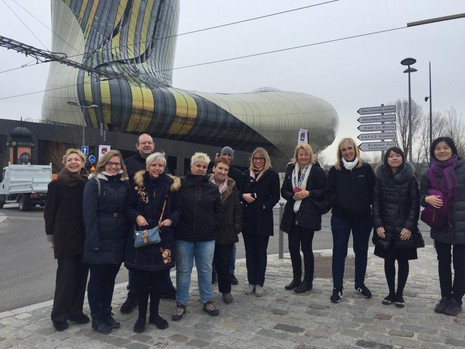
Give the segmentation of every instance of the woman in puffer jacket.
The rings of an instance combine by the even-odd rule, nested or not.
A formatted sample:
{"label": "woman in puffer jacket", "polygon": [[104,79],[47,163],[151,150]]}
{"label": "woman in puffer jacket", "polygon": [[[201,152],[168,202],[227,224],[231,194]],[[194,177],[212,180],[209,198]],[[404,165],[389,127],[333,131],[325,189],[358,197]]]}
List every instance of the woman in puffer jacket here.
{"label": "woman in puffer jacket", "polygon": [[172,268],[175,262],[174,249],[174,233],[173,228],[179,219],[181,211],[177,194],[180,188],[180,178],[165,174],[166,160],[163,153],[158,152],[148,156],[146,160],[146,169],[135,173],[133,187],[129,194],[128,205],[128,215],[133,224],[148,229],[159,226],[161,242],[139,247],[134,247],[134,238],[129,238],[126,249],[125,266],[134,273],[134,279],[138,300],[138,307],[139,315],[133,329],[137,333],[142,333],[145,329],[148,301],[150,295],[150,310],[149,323],[160,329],[168,328],[168,322],[159,315],[160,294],[163,283],[163,272]]}
{"label": "woman in puffer jacket", "polygon": [[[409,260],[417,259],[417,247],[421,247],[417,244],[419,209],[419,191],[413,167],[405,161],[405,155],[399,147],[392,147],[386,151],[383,164],[379,165],[375,171],[376,179],[373,203],[374,234],[372,239],[375,246],[375,255],[384,259],[384,267],[389,293],[381,303],[387,305],[394,303],[398,307],[404,307],[403,291],[406,284],[409,272]],[[398,282],[396,291],[395,284],[396,269],[395,265],[396,260],[398,265]]]}

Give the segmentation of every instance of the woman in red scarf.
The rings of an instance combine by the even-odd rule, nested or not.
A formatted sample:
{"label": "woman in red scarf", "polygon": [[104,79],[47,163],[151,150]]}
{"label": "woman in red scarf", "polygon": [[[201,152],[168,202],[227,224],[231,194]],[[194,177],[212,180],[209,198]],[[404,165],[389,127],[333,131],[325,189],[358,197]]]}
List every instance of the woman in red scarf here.
{"label": "woman in red scarf", "polygon": [[[427,171],[422,177],[420,187],[421,202],[422,206],[431,205],[436,208],[447,205],[448,211],[447,223],[441,228],[431,228],[431,236],[434,240],[438,258],[438,267],[441,292],[441,299],[435,307],[435,312],[455,316],[462,310],[462,299],[465,293],[465,160],[457,156],[457,149],[452,139],[448,137],[440,137],[432,142],[430,153],[432,161],[431,169],[436,181],[432,181]],[[444,200],[435,195],[428,195],[428,190],[432,188],[434,182],[438,183],[437,188],[444,194]],[[452,280],[451,261],[454,269],[454,277]]]}

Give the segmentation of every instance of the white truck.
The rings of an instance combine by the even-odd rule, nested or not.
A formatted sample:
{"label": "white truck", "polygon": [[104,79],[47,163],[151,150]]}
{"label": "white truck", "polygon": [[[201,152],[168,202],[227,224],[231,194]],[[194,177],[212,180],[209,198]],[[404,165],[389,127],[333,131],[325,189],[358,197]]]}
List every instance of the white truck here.
{"label": "white truck", "polygon": [[26,211],[31,209],[36,205],[44,206],[48,185],[52,178],[52,168],[51,164],[47,165],[31,165],[9,164],[7,167],[3,168],[0,179],[0,210],[7,203],[18,203],[20,211]]}

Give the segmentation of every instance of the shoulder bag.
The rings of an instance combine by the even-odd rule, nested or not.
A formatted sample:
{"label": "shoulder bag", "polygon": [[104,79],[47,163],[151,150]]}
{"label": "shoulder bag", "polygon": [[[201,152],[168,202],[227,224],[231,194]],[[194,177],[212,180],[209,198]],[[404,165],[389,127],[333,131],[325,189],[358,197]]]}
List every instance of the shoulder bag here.
{"label": "shoulder bag", "polygon": [[421,220],[425,223],[432,228],[440,230],[447,226],[448,220],[448,206],[444,199],[444,195],[438,188],[437,184],[436,179],[433,172],[431,168],[428,171],[428,172],[432,188],[428,189],[427,195],[435,195],[439,197],[443,200],[443,204],[440,208],[436,208],[429,204],[424,208],[421,214]]}
{"label": "shoulder bag", "polygon": [[160,217],[158,224],[154,228],[148,229],[140,229],[139,227],[135,227],[134,232],[134,247],[137,248],[153,244],[161,243],[161,239],[159,230],[159,226],[162,220],[162,219],[166,205],[166,199],[165,199]]}

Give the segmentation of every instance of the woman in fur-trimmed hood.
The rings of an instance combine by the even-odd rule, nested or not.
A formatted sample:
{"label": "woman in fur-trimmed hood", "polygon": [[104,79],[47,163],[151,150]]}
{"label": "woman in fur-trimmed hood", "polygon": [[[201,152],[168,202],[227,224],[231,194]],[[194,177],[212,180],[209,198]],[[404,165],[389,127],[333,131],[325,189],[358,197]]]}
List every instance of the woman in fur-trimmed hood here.
{"label": "woman in fur-trimmed hood", "polygon": [[135,248],[133,233],[127,244],[125,262],[125,267],[134,272],[136,291],[138,289],[139,317],[134,327],[134,331],[139,333],[144,331],[149,294],[150,296],[150,323],[154,324],[161,329],[168,328],[168,323],[158,315],[158,308],[163,277],[162,271],[168,270],[175,265],[174,246],[174,235],[173,228],[179,220],[181,212],[177,194],[181,186],[179,178],[165,174],[166,160],[163,153],[158,152],[146,157],[146,169],[135,173],[128,200],[127,214],[134,226],[149,229],[158,226],[160,230],[161,243]]}

